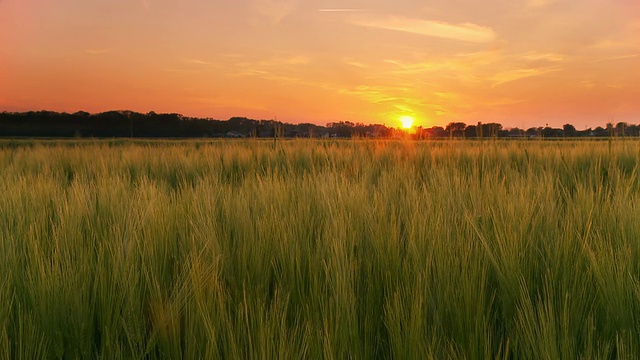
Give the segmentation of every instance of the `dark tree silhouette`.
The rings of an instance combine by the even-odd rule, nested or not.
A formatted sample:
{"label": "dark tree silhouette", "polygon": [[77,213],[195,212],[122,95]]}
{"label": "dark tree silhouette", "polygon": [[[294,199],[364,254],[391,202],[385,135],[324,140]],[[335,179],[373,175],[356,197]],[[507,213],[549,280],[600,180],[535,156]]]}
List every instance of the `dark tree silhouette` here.
{"label": "dark tree silhouette", "polygon": [[[146,114],[125,110],[91,114],[82,110],[71,114],[48,111],[4,112],[0,112],[0,137],[85,137],[108,138],[114,137],[169,138],[213,137],[295,137],[356,137],[376,138],[393,137],[394,129],[381,124],[366,124],[347,121],[333,122],[323,126],[307,123],[293,124],[272,120],[256,120],[243,117],[233,117],[225,121],[208,118],[193,118],[174,113],[170,114],[160,114],[152,111]],[[579,131],[571,124],[565,124],[563,128],[533,127],[523,131],[517,128],[504,129],[500,123],[480,123],[468,126],[463,122],[451,122],[444,128],[437,126],[417,129],[414,139],[431,139],[457,137],[475,138],[498,137],[542,136],[546,138],[565,137],[577,137],[640,136],[640,126],[621,122],[615,125],[608,123],[605,128],[601,127]]]}
{"label": "dark tree silhouette", "polygon": [[569,124],[565,124],[564,126],[563,124],[563,132],[565,137],[575,137],[577,133],[576,129],[573,125]]}
{"label": "dark tree silhouette", "polygon": [[449,134],[450,137],[460,137],[464,136],[464,131],[466,127],[466,124],[462,122],[452,122],[447,125],[445,129]]}

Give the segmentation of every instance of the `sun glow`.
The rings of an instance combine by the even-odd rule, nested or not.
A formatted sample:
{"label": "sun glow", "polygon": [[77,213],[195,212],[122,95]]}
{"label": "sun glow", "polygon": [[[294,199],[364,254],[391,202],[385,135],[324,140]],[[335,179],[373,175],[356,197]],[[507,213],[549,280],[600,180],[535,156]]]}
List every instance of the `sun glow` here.
{"label": "sun glow", "polygon": [[414,119],[413,117],[409,116],[402,116],[400,119],[401,125],[402,123],[402,128],[407,129],[411,129],[415,120]]}

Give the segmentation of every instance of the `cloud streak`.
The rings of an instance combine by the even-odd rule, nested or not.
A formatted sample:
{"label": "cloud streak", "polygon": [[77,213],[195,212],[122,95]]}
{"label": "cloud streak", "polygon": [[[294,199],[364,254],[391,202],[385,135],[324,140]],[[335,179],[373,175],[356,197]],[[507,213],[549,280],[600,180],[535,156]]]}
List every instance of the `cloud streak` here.
{"label": "cloud streak", "polygon": [[112,52],[112,49],[106,48],[93,48],[91,49],[86,49],[85,52],[90,55],[97,55],[108,54]]}
{"label": "cloud streak", "polygon": [[490,28],[470,23],[456,24],[438,21],[434,21],[396,16],[368,16],[366,17],[354,17],[352,23],[359,26],[383,29],[403,32],[438,38],[454,40],[472,43],[488,43],[494,41],[498,35]]}
{"label": "cloud streak", "polygon": [[320,12],[348,12],[346,13],[352,12],[350,13],[357,12],[371,12],[374,10],[370,9],[369,9],[349,8],[322,8],[317,10]]}
{"label": "cloud streak", "polygon": [[506,71],[497,74],[492,78],[493,82],[492,87],[496,87],[504,84],[527,78],[545,75],[549,73],[556,72],[562,69],[558,67],[547,67],[549,68],[533,69],[535,68],[527,69],[518,69]]}
{"label": "cloud streak", "polygon": [[557,1],[554,0],[530,0],[527,5],[528,8],[533,9],[542,9],[547,7],[551,5]]}
{"label": "cloud streak", "polygon": [[279,23],[288,16],[294,11],[298,4],[297,0],[254,0],[252,5],[254,10],[263,17],[267,19],[271,22],[275,24]]}
{"label": "cloud streak", "polygon": [[561,62],[566,59],[564,55],[553,53],[543,53],[533,52],[529,52],[521,55],[522,59],[530,61],[538,61],[557,62]]}
{"label": "cloud streak", "polygon": [[611,61],[622,60],[640,57],[640,54],[631,54],[627,55],[624,55],[609,57],[597,60],[596,62],[604,62]]}
{"label": "cloud streak", "polygon": [[211,62],[198,59],[185,59],[184,61],[187,63],[191,64],[202,65],[212,66],[216,64]]}

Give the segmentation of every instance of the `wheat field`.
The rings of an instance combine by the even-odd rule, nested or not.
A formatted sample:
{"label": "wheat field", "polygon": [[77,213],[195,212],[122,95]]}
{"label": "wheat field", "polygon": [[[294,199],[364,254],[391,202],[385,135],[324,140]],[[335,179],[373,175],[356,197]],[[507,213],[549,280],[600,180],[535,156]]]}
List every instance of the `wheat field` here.
{"label": "wheat field", "polygon": [[565,359],[640,359],[640,182],[638,176],[640,141],[346,141],[290,140],[135,141],[123,140],[63,141],[2,140],[0,150],[0,357],[22,359],[73,359],[78,358],[169,359],[347,359]]}

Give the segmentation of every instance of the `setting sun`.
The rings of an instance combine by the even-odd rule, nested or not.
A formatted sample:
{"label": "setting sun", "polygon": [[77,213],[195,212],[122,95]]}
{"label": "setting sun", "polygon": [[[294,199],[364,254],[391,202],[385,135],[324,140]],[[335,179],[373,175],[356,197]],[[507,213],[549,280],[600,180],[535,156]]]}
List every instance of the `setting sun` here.
{"label": "setting sun", "polygon": [[402,128],[407,129],[408,129],[412,128],[414,121],[415,121],[413,117],[409,116],[402,116],[400,119],[401,125],[402,123]]}

